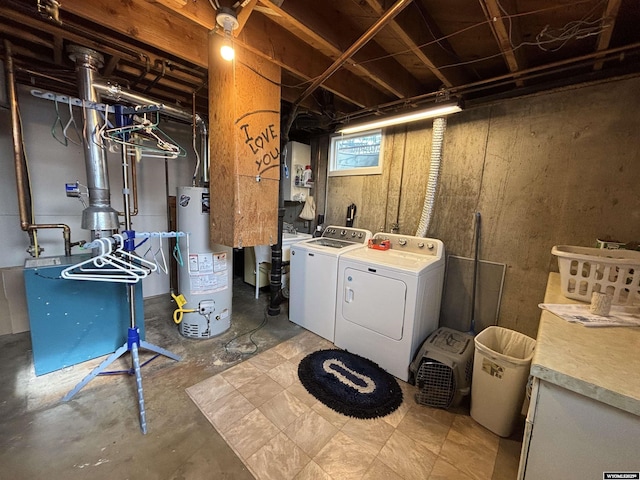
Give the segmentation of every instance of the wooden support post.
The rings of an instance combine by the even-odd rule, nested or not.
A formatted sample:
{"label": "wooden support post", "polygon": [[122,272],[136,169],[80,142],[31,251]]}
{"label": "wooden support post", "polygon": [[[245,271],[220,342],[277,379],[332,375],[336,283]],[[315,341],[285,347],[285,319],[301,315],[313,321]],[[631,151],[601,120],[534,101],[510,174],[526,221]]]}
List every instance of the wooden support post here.
{"label": "wooden support post", "polygon": [[209,111],[210,145],[210,228],[211,242],[235,247],[244,247],[277,243],[278,199],[280,164],[280,67],[242,48],[235,46],[235,60],[228,62],[222,59],[219,52],[224,37],[213,31],[209,36]]}

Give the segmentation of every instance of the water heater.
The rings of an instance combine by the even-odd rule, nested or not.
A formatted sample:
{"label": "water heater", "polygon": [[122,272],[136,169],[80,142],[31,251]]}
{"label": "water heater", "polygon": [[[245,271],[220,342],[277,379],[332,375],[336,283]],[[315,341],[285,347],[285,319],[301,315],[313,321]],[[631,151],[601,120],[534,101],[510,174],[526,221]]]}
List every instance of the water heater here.
{"label": "water heater", "polygon": [[187,233],[188,240],[180,239],[180,246],[182,254],[182,265],[178,265],[178,283],[179,291],[185,302],[178,306],[183,311],[179,325],[180,332],[184,337],[197,338],[209,338],[225,332],[230,326],[232,311],[233,248],[209,243],[209,189],[200,187],[177,187],[177,225],[179,231]]}

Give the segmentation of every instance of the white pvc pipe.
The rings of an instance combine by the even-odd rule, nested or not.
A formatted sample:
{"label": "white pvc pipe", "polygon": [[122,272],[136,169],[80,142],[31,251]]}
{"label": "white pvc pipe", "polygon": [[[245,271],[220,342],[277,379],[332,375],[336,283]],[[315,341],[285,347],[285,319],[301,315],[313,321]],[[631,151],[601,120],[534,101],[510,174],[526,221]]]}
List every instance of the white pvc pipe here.
{"label": "white pvc pipe", "polygon": [[435,196],[439,180],[443,144],[446,127],[446,117],[438,117],[433,120],[432,138],[431,157],[429,175],[423,208],[416,234],[416,236],[423,237],[427,237],[427,232],[431,224],[435,200]]}

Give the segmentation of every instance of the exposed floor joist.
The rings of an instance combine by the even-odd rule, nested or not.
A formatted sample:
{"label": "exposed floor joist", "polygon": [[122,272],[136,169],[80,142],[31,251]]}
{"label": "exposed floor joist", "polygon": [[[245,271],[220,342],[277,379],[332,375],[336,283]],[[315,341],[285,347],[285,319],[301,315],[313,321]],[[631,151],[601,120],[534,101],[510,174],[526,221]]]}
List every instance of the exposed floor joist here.
{"label": "exposed floor joist", "polygon": [[[598,42],[595,50],[599,52],[609,48],[615,26],[616,20],[621,4],[621,0],[608,0],[604,15],[606,28],[602,31],[598,37]],[[594,66],[594,70],[601,70],[603,66],[603,62],[597,62]]]}

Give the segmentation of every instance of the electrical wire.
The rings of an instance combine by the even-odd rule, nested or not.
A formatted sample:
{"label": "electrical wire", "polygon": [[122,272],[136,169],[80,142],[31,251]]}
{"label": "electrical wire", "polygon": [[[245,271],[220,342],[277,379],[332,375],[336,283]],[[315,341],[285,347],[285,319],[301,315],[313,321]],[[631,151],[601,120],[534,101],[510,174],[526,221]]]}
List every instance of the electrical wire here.
{"label": "electrical wire", "polygon": [[[599,34],[607,27],[602,27],[597,31],[591,32],[587,34],[582,32],[579,36],[574,36],[564,39],[564,43],[560,47],[553,49],[546,49],[541,46],[548,43],[553,43],[560,40],[556,38],[543,41],[531,42],[522,42],[517,45],[512,45],[511,50],[514,52],[525,46],[538,46],[542,51],[554,52],[559,50],[563,46],[572,38],[576,38],[580,39],[585,38],[588,36]],[[481,62],[495,58],[501,57],[505,54],[502,51],[495,54],[460,62],[443,65],[437,67],[438,70],[443,70],[455,67],[468,65]],[[538,34],[537,38],[542,34]],[[545,31],[544,28],[541,33]]]}
{"label": "electrical wire", "polygon": [[[253,335],[260,330],[266,326],[268,322],[268,317],[267,313],[268,309],[268,306],[266,306],[263,313],[263,319],[261,323],[255,328],[245,332],[237,335],[227,342],[224,346],[225,351],[229,354],[254,355],[258,351],[259,347],[257,343],[253,339]],[[231,351],[228,346],[237,339],[247,335],[249,335],[249,340],[254,347],[252,351],[247,352],[239,350],[235,351]]]}
{"label": "electrical wire", "polygon": [[[568,4],[556,5],[526,12],[518,13],[500,17],[502,19],[508,19],[532,15],[548,11],[560,9],[565,9],[570,7],[587,3],[593,3],[593,0],[579,0]],[[492,23],[495,19],[488,19],[481,22],[478,22],[429,42],[427,42],[417,46],[418,49],[426,47],[476,28]],[[413,49],[409,48],[398,52],[388,54],[355,63],[353,65],[364,65],[372,62],[413,52]],[[446,65],[436,67],[439,69],[460,65],[475,63],[488,59],[494,58],[503,54],[501,53],[498,54],[455,64]],[[525,45],[521,44],[518,48]],[[538,43],[531,42],[536,45]]]}
{"label": "electrical wire", "polygon": [[300,83],[295,85],[289,85],[277,82],[271,79],[263,74],[253,67],[241,61],[237,61],[237,63],[247,68],[256,74],[274,85],[281,87],[297,89],[302,89],[307,85],[312,83],[315,79],[311,79]]}
{"label": "electrical wire", "polygon": [[[608,27],[604,25],[605,17],[600,17],[590,21],[590,17],[595,13],[597,7],[603,5],[603,0],[592,7],[590,11],[579,20],[569,22],[559,29],[550,30],[547,24],[536,36],[536,42],[522,42],[516,46],[513,44],[512,33],[513,25],[512,18],[516,16],[508,13],[499,0],[496,0],[499,8],[508,22],[508,30],[509,42],[512,49],[519,48],[524,45],[538,46],[541,50],[553,52],[560,50],[570,39],[582,39],[594,35],[599,34]],[[543,45],[554,43],[562,42],[558,47],[551,49],[544,48]]]}
{"label": "electrical wire", "polygon": [[455,52],[443,45],[442,40],[438,39],[438,38],[432,30],[430,24],[427,19],[423,10],[423,7],[419,4],[413,1],[413,5],[417,8],[420,15],[423,20],[424,24],[429,32],[431,36],[436,42],[439,47],[448,54],[458,59],[460,58]]}

